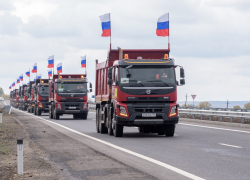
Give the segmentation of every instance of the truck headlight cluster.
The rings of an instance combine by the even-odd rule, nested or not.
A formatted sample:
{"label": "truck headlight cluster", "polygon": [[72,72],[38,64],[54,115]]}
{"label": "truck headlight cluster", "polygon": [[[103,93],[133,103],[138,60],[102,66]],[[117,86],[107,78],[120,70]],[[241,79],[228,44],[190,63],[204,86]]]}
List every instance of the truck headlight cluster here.
{"label": "truck headlight cluster", "polygon": [[172,108],[169,116],[173,116],[177,115],[177,106],[173,106]]}
{"label": "truck headlight cluster", "polygon": [[120,107],[120,115],[125,116],[127,116],[127,113],[125,107],[121,106]]}
{"label": "truck headlight cluster", "polygon": [[40,107],[44,107],[43,106],[41,102],[38,102],[38,106]]}
{"label": "truck headlight cluster", "polygon": [[60,104],[58,103],[56,103],[56,108],[58,109],[62,109]]}
{"label": "truck headlight cluster", "polygon": [[88,108],[88,103],[85,103],[83,108],[85,109]]}

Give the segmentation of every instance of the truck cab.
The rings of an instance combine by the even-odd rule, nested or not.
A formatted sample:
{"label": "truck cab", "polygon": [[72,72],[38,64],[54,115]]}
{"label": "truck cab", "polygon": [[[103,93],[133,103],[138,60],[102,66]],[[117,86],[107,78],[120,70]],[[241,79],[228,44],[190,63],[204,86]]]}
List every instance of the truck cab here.
{"label": "truck cab", "polygon": [[[169,53],[169,49],[157,50],[111,50],[108,54],[107,62],[97,63],[96,70],[97,81],[96,88],[96,112],[97,116],[96,120],[97,132],[113,134],[117,137],[121,137],[123,134],[123,126],[133,126],[138,127],[139,132],[150,133],[157,133],[160,135],[173,136],[175,131],[175,124],[177,124],[179,120],[177,98],[177,87],[179,83],[176,79],[176,74],[175,69],[177,66],[174,59],[168,57]],[[184,69],[180,68],[181,76],[180,86],[185,84],[184,73]],[[108,67],[107,71],[103,70],[105,66]],[[102,74],[105,78],[101,78]]]}
{"label": "truck cab", "polygon": [[33,113],[34,111],[34,91],[32,87],[33,87],[33,84],[35,84],[35,81],[30,81],[27,87],[27,91],[28,103],[27,111],[30,113]]}
{"label": "truck cab", "polygon": [[34,115],[39,115],[39,116],[43,113],[49,112],[49,79],[37,79],[35,83],[33,85],[33,91],[34,111]]}
{"label": "truck cab", "polygon": [[19,88],[20,94],[19,92],[20,96],[20,104],[19,109],[26,111],[27,110],[28,102],[27,94],[25,92],[27,88],[27,85],[23,85]]}
{"label": "truck cab", "polygon": [[[88,93],[87,84],[88,82],[85,74],[63,74],[57,75],[55,74],[51,80],[49,82],[49,100],[50,104],[49,111],[49,117],[51,118],[58,119],[64,114],[72,114],[74,118],[74,119],[79,118],[83,119],[87,119],[88,111]],[[90,82],[90,93],[92,90],[92,85]]]}

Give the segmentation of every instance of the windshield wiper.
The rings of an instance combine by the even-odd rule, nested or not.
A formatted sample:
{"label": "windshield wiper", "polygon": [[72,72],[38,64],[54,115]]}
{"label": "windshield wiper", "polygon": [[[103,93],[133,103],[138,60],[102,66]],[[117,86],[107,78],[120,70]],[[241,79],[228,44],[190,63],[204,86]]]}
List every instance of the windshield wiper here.
{"label": "windshield wiper", "polygon": [[134,81],[135,81],[135,83],[142,85],[140,86],[145,86],[140,82],[142,81],[133,80],[129,80],[129,82]]}
{"label": "windshield wiper", "polygon": [[150,80],[145,82],[162,82],[166,84],[166,86],[169,86],[167,83],[161,80]]}

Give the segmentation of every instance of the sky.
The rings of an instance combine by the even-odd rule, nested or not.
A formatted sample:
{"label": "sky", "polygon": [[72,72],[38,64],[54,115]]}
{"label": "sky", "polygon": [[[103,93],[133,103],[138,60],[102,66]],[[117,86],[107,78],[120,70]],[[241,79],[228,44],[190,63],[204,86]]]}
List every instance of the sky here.
{"label": "sky", "polygon": [[[99,16],[111,12],[112,49],[119,47],[126,49],[167,49],[168,38],[156,36],[157,19],[162,15],[169,12],[170,40],[170,57],[175,59],[176,64],[184,66],[187,85],[178,87],[178,101],[184,101],[187,93],[189,102],[192,94],[196,96],[196,101],[227,101],[250,101],[250,49],[250,1],[236,0],[141,0],[65,0],[0,0],[0,85],[7,94],[9,91],[8,87],[23,73],[26,84],[29,80],[24,73],[31,68],[35,62],[38,66],[38,74],[42,74],[42,78],[47,78],[47,59],[50,55],[54,55],[56,64],[62,62],[63,73],[73,74],[84,73],[85,69],[81,68],[80,57],[86,55],[87,59],[87,75],[90,82],[95,83],[95,59],[101,62],[106,60],[110,37],[101,37],[102,30]],[[179,80],[179,71],[177,70],[177,80]],[[32,74],[32,80],[36,74]]]}

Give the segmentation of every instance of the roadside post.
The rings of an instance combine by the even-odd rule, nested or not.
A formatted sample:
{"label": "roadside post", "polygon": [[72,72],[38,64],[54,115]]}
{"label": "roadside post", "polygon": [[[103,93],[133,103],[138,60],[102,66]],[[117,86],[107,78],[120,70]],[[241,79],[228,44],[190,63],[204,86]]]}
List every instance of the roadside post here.
{"label": "roadside post", "polygon": [[0,111],[0,123],[2,123],[2,111]]}
{"label": "roadside post", "polygon": [[194,107],[194,100],[196,96],[197,95],[191,95],[193,99],[193,109]]}
{"label": "roadside post", "polygon": [[23,140],[17,140],[17,153],[18,159],[17,157],[18,161],[18,174],[23,175]]}

